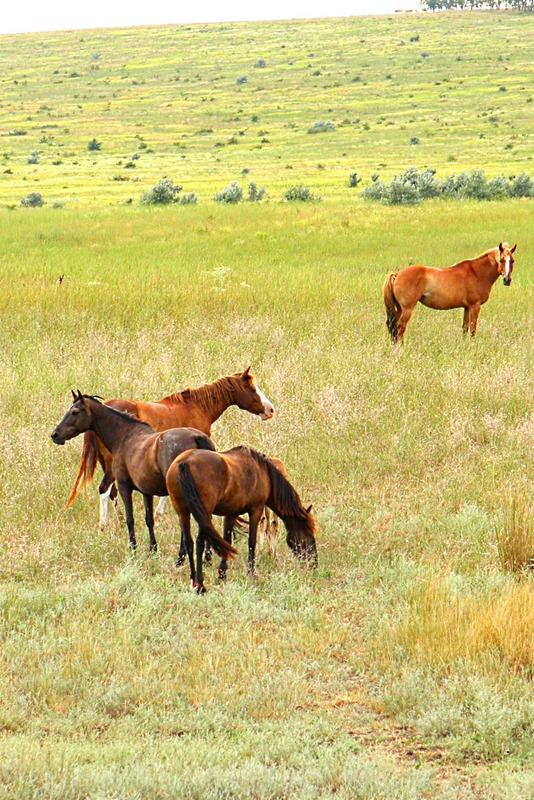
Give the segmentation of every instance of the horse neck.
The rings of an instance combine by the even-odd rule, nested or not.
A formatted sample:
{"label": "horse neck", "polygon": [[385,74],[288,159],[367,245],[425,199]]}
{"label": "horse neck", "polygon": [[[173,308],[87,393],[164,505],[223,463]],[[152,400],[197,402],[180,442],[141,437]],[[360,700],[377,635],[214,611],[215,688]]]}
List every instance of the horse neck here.
{"label": "horse neck", "polygon": [[103,404],[95,401],[91,403],[92,423],[91,428],[110,452],[113,452],[131,427],[128,419],[122,419],[118,412],[114,412]]}
{"label": "horse neck", "polygon": [[499,276],[499,264],[498,259],[494,256],[494,251],[490,250],[472,261],[471,265],[480,280],[487,282],[490,286],[493,285]]}
{"label": "horse neck", "polygon": [[294,520],[296,524],[306,526],[307,514],[301,503],[298,495],[294,488],[284,475],[277,470],[275,466],[265,458],[262,458],[262,466],[267,472],[269,476],[271,490],[266,505],[278,515],[284,522],[289,519]]}
{"label": "horse neck", "polygon": [[223,377],[213,382],[194,389],[188,389],[183,392],[178,393],[169,397],[169,401],[179,401],[196,406],[203,411],[210,426],[231,406],[235,404],[235,397],[234,388],[230,377]]}

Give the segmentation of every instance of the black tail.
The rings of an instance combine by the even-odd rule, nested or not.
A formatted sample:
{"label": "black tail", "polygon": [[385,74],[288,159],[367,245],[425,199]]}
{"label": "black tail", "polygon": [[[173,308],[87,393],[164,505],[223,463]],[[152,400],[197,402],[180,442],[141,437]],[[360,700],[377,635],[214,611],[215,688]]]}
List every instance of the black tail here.
{"label": "black tail", "polygon": [[205,434],[199,434],[194,436],[197,447],[197,449],[201,450],[205,450],[216,451],[216,449],[213,443],[209,437]]}
{"label": "black tail", "polygon": [[230,543],[225,541],[218,533],[213,526],[210,515],[207,511],[198,492],[196,485],[189,466],[185,460],[178,465],[178,477],[180,488],[186,503],[191,513],[199,526],[200,531],[205,537],[215,551],[221,558],[226,560],[230,557],[234,557],[238,552]]}

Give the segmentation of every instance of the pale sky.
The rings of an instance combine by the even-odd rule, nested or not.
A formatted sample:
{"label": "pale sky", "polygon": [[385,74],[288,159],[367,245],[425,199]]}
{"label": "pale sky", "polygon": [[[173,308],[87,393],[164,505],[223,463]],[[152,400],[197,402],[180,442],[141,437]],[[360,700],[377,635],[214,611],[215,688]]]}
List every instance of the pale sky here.
{"label": "pale sky", "polygon": [[264,2],[254,0],[153,0],[4,0],[0,14],[0,34],[24,32],[166,24],[255,20],[350,16],[393,13],[398,9],[421,9],[418,0],[268,0]]}

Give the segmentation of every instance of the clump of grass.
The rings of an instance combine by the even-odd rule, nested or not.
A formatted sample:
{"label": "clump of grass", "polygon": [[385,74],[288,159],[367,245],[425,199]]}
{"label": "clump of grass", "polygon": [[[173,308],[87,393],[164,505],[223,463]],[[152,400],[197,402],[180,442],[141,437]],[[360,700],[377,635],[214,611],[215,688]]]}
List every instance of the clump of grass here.
{"label": "clump of grass", "polygon": [[502,525],[496,527],[495,531],[499,561],[502,568],[506,571],[516,574],[530,570],[534,570],[534,513],[523,499],[513,498],[506,508]]}
{"label": "clump of grass", "polygon": [[417,580],[408,590],[407,605],[399,620],[387,628],[384,645],[388,652],[400,652],[411,661],[421,666],[447,669],[463,661],[474,663],[493,672],[495,658],[518,674],[531,675],[534,661],[534,595],[530,583],[507,583],[484,593],[457,587],[456,577],[451,575],[435,575],[427,579]]}

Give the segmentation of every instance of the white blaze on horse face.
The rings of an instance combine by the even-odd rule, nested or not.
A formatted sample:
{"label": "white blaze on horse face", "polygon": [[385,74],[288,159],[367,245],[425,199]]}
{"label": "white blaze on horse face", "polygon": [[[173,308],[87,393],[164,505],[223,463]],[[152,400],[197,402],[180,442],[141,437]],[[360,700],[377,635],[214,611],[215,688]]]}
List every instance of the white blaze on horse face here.
{"label": "white blaze on horse face", "polygon": [[260,416],[261,420],[266,420],[272,418],[275,410],[273,405],[270,401],[256,384],[254,384],[255,391],[256,391],[263,405],[264,411]]}
{"label": "white blaze on horse face", "polygon": [[510,275],[510,268],[511,264],[510,263],[511,259],[510,258],[510,254],[507,254],[506,258],[505,267],[505,276],[507,279]]}

